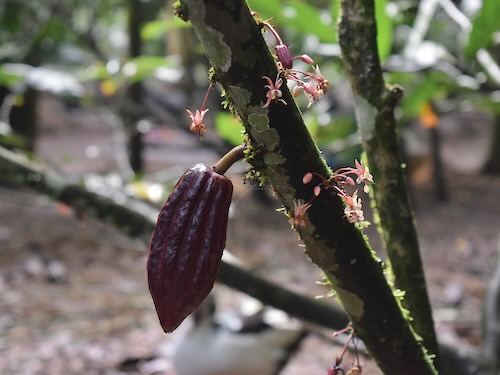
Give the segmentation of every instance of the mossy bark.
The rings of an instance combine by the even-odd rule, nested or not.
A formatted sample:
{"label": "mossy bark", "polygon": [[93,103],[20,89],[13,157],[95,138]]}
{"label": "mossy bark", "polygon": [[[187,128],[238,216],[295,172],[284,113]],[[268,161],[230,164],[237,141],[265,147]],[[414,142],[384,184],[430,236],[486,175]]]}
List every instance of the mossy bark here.
{"label": "mossy bark", "polygon": [[418,241],[413,212],[403,169],[403,161],[397,131],[394,109],[402,93],[401,88],[384,84],[377,48],[374,0],[342,0],[341,5],[342,16],[339,25],[339,39],[345,68],[352,85],[356,106],[356,116],[363,146],[370,169],[376,183],[373,187],[373,195],[379,220],[380,231],[387,250],[395,280],[395,286],[406,292],[402,305],[408,308],[413,319],[412,324],[415,330],[423,339],[424,344],[430,353],[437,354],[438,349],[434,328],[431,308],[428,297],[424,273],[420,256]]}
{"label": "mossy bark", "polygon": [[[249,142],[247,160],[271,183],[286,209],[292,213],[297,199],[308,201],[313,195],[312,186],[302,184],[302,178],[306,172],[315,172],[327,178],[331,173],[305,127],[299,111],[288,89],[283,85],[283,98],[287,104],[273,102],[268,109],[262,108],[266,98],[266,91],[262,77],[267,76],[274,80],[278,73],[273,59],[262,37],[259,26],[252,17],[245,2],[232,0],[182,0],[177,7],[178,14],[183,18],[190,21],[205,49],[214,69],[213,79],[221,84],[234,110],[240,117],[245,127]],[[333,192],[323,191],[308,211],[308,225],[298,231],[306,247],[306,253],[324,272],[332,284],[345,308],[357,332],[385,374],[435,374],[431,361],[415,336],[399,304],[385,278],[383,267],[370,248],[361,232],[344,218],[344,207],[340,198]]]}

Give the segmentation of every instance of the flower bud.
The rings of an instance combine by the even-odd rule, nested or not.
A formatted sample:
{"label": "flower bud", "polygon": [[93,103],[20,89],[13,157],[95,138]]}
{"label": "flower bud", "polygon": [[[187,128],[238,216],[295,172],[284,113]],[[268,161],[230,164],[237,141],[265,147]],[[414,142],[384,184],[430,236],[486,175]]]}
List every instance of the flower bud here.
{"label": "flower bud", "polygon": [[313,191],[315,196],[319,196],[321,192],[321,186],[317,185],[319,186],[315,186]]}
{"label": "flower bud", "polygon": [[286,44],[278,44],[275,48],[277,55],[278,60],[280,61],[284,69],[290,69],[292,68],[293,60],[290,49],[289,48]]}
{"label": "flower bud", "polygon": [[312,64],[313,63],[313,59],[309,56],[306,54],[302,54],[304,55],[299,56],[299,59],[304,62],[308,64]]}
{"label": "flower bud", "polygon": [[313,176],[311,172],[306,173],[303,177],[303,184],[307,184],[312,180]]}
{"label": "flower bud", "polygon": [[353,186],[355,185],[355,182],[353,178],[349,176],[348,175],[345,179],[345,184]]}
{"label": "flower bud", "polygon": [[292,95],[295,97],[299,96],[303,88],[302,86],[298,85],[294,87],[292,91]]}

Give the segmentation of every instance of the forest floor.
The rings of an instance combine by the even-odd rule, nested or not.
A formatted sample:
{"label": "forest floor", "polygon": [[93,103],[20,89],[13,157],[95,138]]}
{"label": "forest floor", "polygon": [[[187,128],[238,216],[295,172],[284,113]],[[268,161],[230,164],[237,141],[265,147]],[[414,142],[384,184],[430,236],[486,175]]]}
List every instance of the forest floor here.
{"label": "forest floor", "polygon": [[[125,236],[115,228],[87,217],[78,217],[67,207],[36,193],[13,186],[0,186],[0,373],[5,375],[40,374],[155,374],[176,375],[170,360],[176,344],[188,330],[189,320],[172,334],[166,335],[160,327],[147,287],[145,270],[146,244]],[[442,340],[454,344],[477,346],[481,344],[481,307],[486,288],[496,262],[500,221],[500,178],[478,174],[487,146],[487,124],[483,117],[471,115],[468,119],[451,118],[442,122],[444,175],[449,198],[445,204],[437,201],[427,166],[412,176],[412,188],[419,237],[438,334]],[[261,275],[311,297],[323,294],[327,291],[316,283],[320,278],[318,269],[306,260],[296,234],[290,228],[284,215],[275,211],[280,206],[276,200],[266,206],[256,200],[251,187],[242,184],[240,175],[234,174],[235,196],[228,231],[227,248]],[[38,150],[43,159],[63,173],[79,176],[88,173],[108,173],[116,168],[110,129],[97,117],[91,118],[78,109],[68,110],[50,98],[45,98],[42,107]],[[155,137],[156,145],[147,148],[146,161],[150,171],[181,165],[187,167],[198,162],[213,163],[218,157],[207,150],[199,148],[190,135],[166,129]],[[332,331],[318,328],[317,333],[308,336],[282,373],[287,375],[324,374],[342,348],[330,340]],[[214,290],[222,308],[234,308],[236,301],[243,301],[246,296],[218,285]],[[363,357],[365,375],[380,374],[376,367]],[[376,249],[381,249],[375,228],[369,228],[368,233]]]}

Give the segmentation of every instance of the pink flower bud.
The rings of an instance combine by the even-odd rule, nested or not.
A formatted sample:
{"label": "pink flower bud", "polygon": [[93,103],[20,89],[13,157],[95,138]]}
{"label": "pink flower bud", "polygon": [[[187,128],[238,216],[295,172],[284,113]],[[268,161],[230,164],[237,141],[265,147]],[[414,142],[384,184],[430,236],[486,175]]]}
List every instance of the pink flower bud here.
{"label": "pink flower bud", "polygon": [[355,182],[353,178],[349,176],[348,175],[345,179],[345,184],[353,186],[355,185]]}
{"label": "pink flower bud", "polygon": [[295,97],[299,96],[302,91],[303,87],[299,85],[298,85],[294,87],[292,91],[292,95]]}
{"label": "pink flower bud", "polygon": [[303,178],[303,184],[307,184],[311,181],[313,177],[312,173],[309,172],[305,174]]}
{"label": "pink flower bud", "polygon": [[290,69],[292,68],[293,60],[290,49],[289,48],[286,44],[278,44],[275,48],[277,55],[278,60],[280,61],[284,69]]}
{"label": "pink flower bud", "polygon": [[299,59],[304,62],[308,64],[312,64],[313,63],[313,59],[309,56],[306,54],[302,54],[304,55],[299,56]]}
{"label": "pink flower bud", "polygon": [[319,195],[321,192],[321,188],[318,184],[318,186],[315,186],[313,192],[315,196],[319,196]]}

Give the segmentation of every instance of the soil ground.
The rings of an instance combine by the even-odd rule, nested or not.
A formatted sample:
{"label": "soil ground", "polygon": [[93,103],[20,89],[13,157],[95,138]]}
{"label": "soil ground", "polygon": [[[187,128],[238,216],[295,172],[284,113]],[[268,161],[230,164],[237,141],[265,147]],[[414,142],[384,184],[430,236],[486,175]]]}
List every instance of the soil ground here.
{"label": "soil ground", "polygon": [[[171,335],[164,334],[159,325],[147,287],[145,269],[146,245],[123,235],[114,228],[89,218],[78,218],[66,207],[38,194],[12,186],[0,186],[0,373],[8,375],[35,374],[157,374],[176,375],[170,361],[173,349],[189,327],[189,320]],[[472,115],[466,119],[447,117],[441,125],[445,178],[449,194],[447,203],[437,202],[427,164],[414,174],[412,188],[420,243],[439,337],[449,342],[477,346],[481,344],[480,320],[482,300],[496,261],[500,218],[500,177],[481,176],[478,172],[484,159],[487,142],[487,118]],[[250,186],[241,184],[239,174],[231,175],[236,187],[226,247],[264,276],[310,296],[325,294],[325,290],[316,284],[320,277],[318,269],[306,260],[296,234],[290,230],[285,217],[276,211],[280,204],[273,200],[267,205],[257,202]],[[39,154],[50,164],[67,175],[81,175],[85,173],[108,173],[116,169],[111,131],[97,114],[90,114],[78,109],[69,110],[48,96],[41,107],[42,126],[38,146]],[[148,172],[175,166],[187,167],[198,162],[212,163],[218,156],[198,147],[191,136],[178,131],[164,130],[155,135],[156,146],[147,147],[146,158]],[[329,339],[331,331],[318,329],[319,334],[309,335],[282,374],[324,374],[342,348]],[[218,285],[214,291],[222,309],[233,309],[245,296]],[[377,369],[363,356],[364,374],[380,374]],[[376,249],[380,249],[376,231],[371,227],[368,232]]]}

